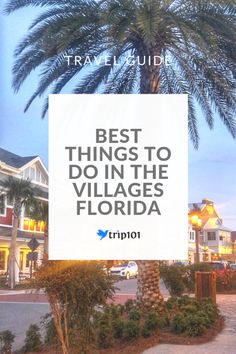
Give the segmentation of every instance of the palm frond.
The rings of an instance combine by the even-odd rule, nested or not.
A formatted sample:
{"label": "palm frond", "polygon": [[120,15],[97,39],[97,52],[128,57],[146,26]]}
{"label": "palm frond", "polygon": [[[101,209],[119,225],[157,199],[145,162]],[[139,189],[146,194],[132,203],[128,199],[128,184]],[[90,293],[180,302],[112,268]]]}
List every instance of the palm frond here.
{"label": "palm frond", "polygon": [[[44,9],[31,24],[28,34],[15,49],[15,63],[13,69],[13,88],[18,91],[31,72],[38,69],[40,77],[38,86],[26,105],[26,111],[36,97],[40,97],[48,91],[55,94],[61,92],[72,78],[78,75],[78,81],[74,89],[74,93],[132,93],[136,92],[149,93],[189,93],[189,133],[195,147],[199,145],[199,136],[197,126],[197,120],[200,113],[204,115],[209,128],[213,128],[214,119],[219,116],[233,137],[236,137],[235,115],[236,103],[235,91],[236,63],[236,13],[235,0],[167,0],[163,1],[139,0],[8,0],[4,10],[7,14],[28,6],[36,6]],[[67,53],[73,56],[78,55],[82,58],[89,56],[99,58],[103,55],[117,55],[119,59],[119,66],[92,66],[89,71],[88,66],[65,65],[62,57]],[[155,56],[167,57],[171,65],[158,68],[153,65],[136,66],[137,56]],[[134,55],[135,66],[126,66],[125,55]],[[43,108],[42,117],[46,114],[48,107],[47,98]],[[195,108],[198,104],[201,110]]]}

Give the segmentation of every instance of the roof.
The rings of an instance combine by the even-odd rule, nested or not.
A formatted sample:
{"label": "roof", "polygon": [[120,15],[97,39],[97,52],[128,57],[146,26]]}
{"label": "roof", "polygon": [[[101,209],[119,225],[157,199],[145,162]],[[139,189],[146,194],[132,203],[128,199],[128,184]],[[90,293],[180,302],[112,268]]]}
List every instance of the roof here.
{"label": "roof", "polygon": [[3,162],[12,167],[16,168],[20,168],[31,161],[35,159],[38,156],[29,156],[23,157],[10,152],[4,149],[0,148],[0,162]]}
{"label": "roof", "polygon": [[224,231],[230,231],[231,233],[231,230],[222,224],[220,223],[219,222],[218,218],[214,217],[212,217],[208,219],[204,226],[204,228],[205,230],[210,229],[216,229]]}
{"label": "roof", "polygon": [[213,206],[214,204],[214,202],[213,201],[206,198],[205,198],[200,202],[190,203],[189,202],[188,207],[190,211],[194,211],[198,210],[201,211],[206,205],[210,205]]}
{"label": "roof", "polygon": [[198,210],[201,211],[202,209],[202,208],[206,205],[200,202],[196,203],[189,203],[188,205],[189,211],[195,210],[194,211]]}

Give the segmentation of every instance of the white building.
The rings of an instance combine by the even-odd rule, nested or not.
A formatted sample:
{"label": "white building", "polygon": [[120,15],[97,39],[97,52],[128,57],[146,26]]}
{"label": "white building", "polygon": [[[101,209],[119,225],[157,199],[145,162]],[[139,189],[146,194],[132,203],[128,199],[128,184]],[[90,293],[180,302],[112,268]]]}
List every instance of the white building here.
{"label": "white building", "polygon": [[[37,198],[43,202],[48,203],[48,172],[39,156],[22,157],[0,148],[0,189],[2,184],[2,183],[8,176],[12,176],[16,178],[20,178],[29,179],[33,186],[37,186],[37,188],[40,192]],[[17,240],[17,246],[16,259],[18,267],[17,278],[21,275],[23,276],[29,272],[30,263],[28,259],[27,254],[31,251],[28,244],[32,237],[36,238],[39,244],[39,246],[36,251],[38,254],[38,262],[42,260],[44,245],[44,229],[45,225],[44,221],[34,221],[27,216],[24,209],[23,209],[21,214],[18,231]],[[1,191],[0,222],[0,273],[6,273],[8,269],[8,260],[12,229],[12,204],[6,197],[3,190]]]}
{"label": "white building", "polygon": [[191,218],[194,214],[198,215],[202,222],[199,240],[199,247],[200,261],[209,261],[215,259],[222,259],[227,256],[232,254],[231,230],[223,225],[222,220],[217,212],[213,201],[207,199],[203,199],[201,203],[195,203],[189,204],[189,233],[188,237],[189,247],[189,261],[194,262],[196,250],[196,233],[191,223]]}

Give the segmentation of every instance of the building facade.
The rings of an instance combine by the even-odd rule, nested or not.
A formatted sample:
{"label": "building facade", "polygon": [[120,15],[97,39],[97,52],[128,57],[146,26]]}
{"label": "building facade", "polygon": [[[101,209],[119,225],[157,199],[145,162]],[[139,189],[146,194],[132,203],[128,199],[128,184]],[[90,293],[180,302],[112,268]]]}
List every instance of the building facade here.
{"label": "building facade", "polygon": [[201,227],[199,231],[199,249],[200,261],[205,261],[225,259],[229,259],[232,254],[232,249],[231,230],[222,224],[223,222],[216,209],[213,201],[207,199],[203,199],[201,203],[195,203],[189,204],[189,233],[188,237],[189,247],[189,261],[194,263],[196,252],[196,232],[195,228],[191,225],[191,219],[193,215],[197,214],[201,220]]}
{"label": "building facade", "polygon": [[[30,180],[33,186],[37,187],[38,194],[37,197],[42,203],[48,203],[48,172],[39,156],[31,156],[23,157],[0,148],[0,188],[1,192],[0,196],[1,200],[0,207],[0,273],[7,273],[8,269],[8,262],[11,238],[13,217],[13,206],[11,201],[6,197],[2,186],[5,179],[10,176],[21,179],[26,179]],[[16,270],[16,280],[29,274],[31,263],[27,254],[31,251],[27,243],[33,238],[37,240],[39,245],[36,251],[38,254],[38,260],[32,263],[32,267],[36,267],[41,262],[44,250],[44,240],[45,222],[32,220],[27,214],[23,206],[21,213],[18,229],[16,251],[16,261],[17,265]]]}

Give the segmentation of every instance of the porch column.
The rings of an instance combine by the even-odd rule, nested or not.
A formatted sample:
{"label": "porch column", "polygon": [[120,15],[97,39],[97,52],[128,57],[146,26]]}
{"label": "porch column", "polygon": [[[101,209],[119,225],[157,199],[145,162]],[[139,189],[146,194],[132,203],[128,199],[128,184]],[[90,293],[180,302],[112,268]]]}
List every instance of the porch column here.
{"label": "porch column", "polygon": [[15,279],[16,283],[19,283],[19,279],[20,281],[19,277],[20,269],[19,270],[20,264],[20,245],[16,245],[16,255],[15,270]]}

